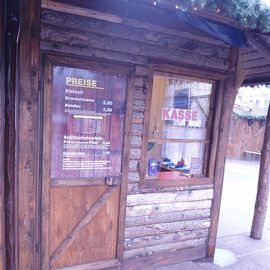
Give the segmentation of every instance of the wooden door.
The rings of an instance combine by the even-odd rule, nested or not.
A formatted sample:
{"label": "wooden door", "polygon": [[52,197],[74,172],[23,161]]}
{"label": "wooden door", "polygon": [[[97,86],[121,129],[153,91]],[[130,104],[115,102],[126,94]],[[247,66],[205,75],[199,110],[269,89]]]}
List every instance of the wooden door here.
{"label": "wooden door", "polygon": [[123,223],[126,197],[125,193],[126,188],[128,151],[127,143],[128,141],[129,125],[126,119],[130,118],[130,110],[127,102],[131,80],[129,74],[131,70],[125,67],[112,66],[94,62],[85,62],[72,59],[59,59],[51,57],[45,61],[44,78],[43,140],[42,185],[42,269],[74,270],[78,269],[103,269],[119,265],[121,256],[123,233]]}

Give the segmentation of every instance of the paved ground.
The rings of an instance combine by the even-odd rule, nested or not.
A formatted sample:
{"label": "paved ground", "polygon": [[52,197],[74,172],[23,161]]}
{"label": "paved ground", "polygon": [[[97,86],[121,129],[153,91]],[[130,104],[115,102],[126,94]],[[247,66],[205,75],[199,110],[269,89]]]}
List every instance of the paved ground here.
{"label": "paved ground", "polygon": [[[171,266],[161,267],[155,270],[222,270],[270,270],[269,256],[270,252],[270,230],[265,230],[264,236],[262,240],[254,240],[250,238],[248,234],[239,234],[232,236],[226,237],[218,240],[217,245],[219,249],[216,251],[218,255],[222,253],[217,259],[216,257],[214,263],[207,263],[189,262]],[[228,250],[232,253],[227,254]]]}
{"label": "paved ground", "polygon": [[[265,225],[265,229],[262,240],[254,240],[249,237],[253,214],[256,195],[259,166],[259,162],[235,161],[227,160],[226,165],[221,211],[218,234],[217,246],[215,259],[213,263],[207,263],[189,262],[181,264],[157,268],[156,270],[216,270],[220,269],[229,270],[270,270],[269,256],[270,254],[270,210],[269,209],[268,213]],[[270,201],[268,208],[270,209]]]}
{"label": "paved ground", "polygon": [[[223,190],[221,209],[220,219],[218,233],[218,237],[233,235],[241,233],[249,233],[251,228],[257,189],[259,166],[259,162],[237,161],[227,160],[225,170],[225,174]],[[270,229],[270,214],[268,214],[264,229]],[[268,210],[270,207],[270,200],[269,205]],[[269,209],[268,213],[270,213]]]}

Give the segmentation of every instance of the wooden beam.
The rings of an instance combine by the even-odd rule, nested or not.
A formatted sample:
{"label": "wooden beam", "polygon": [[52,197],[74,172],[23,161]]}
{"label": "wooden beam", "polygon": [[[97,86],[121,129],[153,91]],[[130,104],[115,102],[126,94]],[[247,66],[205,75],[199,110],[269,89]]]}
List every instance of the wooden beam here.
{"label": "wooden beam", "polygon": [[104,183],[104,177],[102,178],[93,179],[89,178],[73,179],[52,179],[51,183],[51,187],[67,187],[84,186],[88,186],[103,185]]}
{"label": "wooden beam", "polygon": [[[117,258],[119,261],[123,261],[124,251],[124,245],[126,222],[125,223],[126,217],[126,212],[128,184],[129,172],[129,166],[123,166],[122,173],[122,180],[120,194],[120,205],[119,209],[118,228],[117,251]],[[128,164],[129,162],[131,145],[130,144],[131,133],[132,127],[132,120],[131,122],[132,116],[133,107],[132,105],[134,101],[133,96],[134,98],[134,80],[135,80],[133,71],[132,70],[128,77],[127,93],[126,102],[126,109],[125,122],[124,137],[123,160],[123,164]]]}
{"label": "wooden beam", "polygon": [[270,50],[269,45],[265,44],[265,42],[260,38],[258,34],[253,33],[249,32],[247,32],[247,36],[248,40],[249,41],[251,46],[262,54],[263,57],[269,60],[270,58]]}
{"label": "wooden beam", "polygon": [[263,231],[267,210],[268,201],[269,195],[270,170],[270,105],[268,111],[265,130],[264,140],[261,153],[261,158],[259,176],[256,201],[251,231],[250,236],[255,239],[261,239]]}
{"label": "wooden beam", "polygon": [[59,11],[66,13],[77,15],[85,17],[89,17],[97,19],[115,23],[121,23],[122,19],[120,17],[110,14],[97,11],[85,8],[80,7],[76,7],[72,5],[62,3],[54,1],[47,0],[43,0],[42,3],[42,8],[44,8]]}
{"label": "wooden beam", "polygon": [[16,168],[17,186],[17,229],[18,233],[16,254],[18,263],[15,270],[24,269],[38,269],[37,247],[38,245],[38,217],[37,213],[38,209],[37,205],[38,165],[38,116],[39,108],[38,104],[39,96],[38,86],[39,64],[40,8],[40,0],[25,0],[21,2],[21,18],[19,44],[19,53],[18,82],[18,97],[19,102],[18,107],[18,124],[16,133],[18,141],[17,148],[18,148]]}
{"label": "wooden beam", "polygon": [[[208,44],[211,44],[223,47],[227,51],[230,47],[221,41],[213,38],[208,35],[203,34],[202,36],[198,34],[199,31],[194,32],[190,32],[190,26],[187,30],[187,27],[182,25],[183,24],[178,24],[178,19],[171,16],[171,11],[158,9],[152,5],[152,6],[143,5],[139,3],[135,3],[130,1],[126,1],[125,5],[121,4],[123,2],[116,0],[109,0],[111,1],[103,0],[97,1],[85,1],[79,4],[84,5],[83,9],[92,11],[96,12],[97,11],[103,14],[109,14],[113,13],[117,17],[117,21],[122,20],[121,23],[124,25],[136,28],[137,29],[144,29],[150,32],[155,31],[165,34],[175,35],[180,37],[187,38],[200,42],[204,42]],[[78,9],[83,7],[75,7],[73,5],[69,5],[69,9],[65,11],[68,14],[74,14],[74,9]],[[156,17],[159,17],[163,19],[157,22]],[[46,7],[44,3],[44,8],[51,9],[50,6]],[[156,16],[151,16],[154,12]],[[169,29],[168,24],[172,26]]]}
{"label": "wooden beam", "polygon": [[4,1],[1,1],[0,4],[0,270],[5,270],[5,233],[4,226],[5,222],[4,209],[4,164],[5,166],[4,159],[4,144],[5,146],[4,139],[4,113],[5,101],[4,103],[5,96],[4,92],[5,87],[4,78],[5,71],[4,46],[4,24],[5,12]]}
{"label": "wooden beam", "polygon": [[5,138],[4,146],[5,155],[4,160],[9,161],[4,164],[5,168],[4,173],[5,199],[4,198],[5,219],[5,239],[6,255],[5,257],[7,269],[15,269],[17,265],[16,262],[16,252],[17,248],[16,243],[17,239],[16,220],[16,175],[15,171],[16,155],[16,113],[17,71],[18,54],[17,45],[17,39],[20,25],[20,19],[19,10],[16,0],[6,2],[6,14],[5,37],[4,36],[5,44],[5,94],[5,128],[4,126]]}
{"label": "wooden beam", "polygon": [[222,93],[218,93],[223,96],[221,112],[221,116],[219,128],[218,133],[218,142],[216,154],[216,160],[214,174],[214,196],[212,204],[211,213],[211,221],[207,251],[207,256],[212,258],[214,256],[215,250],[219,217],[222,191],[226,157],[228,141],[230,120],[234,104],[238,89],[237,79],[238,61],[239,49],[231,48],[231,51],[229,61],[228,78],[224,82],[224,87]]}
{"label": "wooden beam", "polygon": [[209,140],[195,139],[171,139],[159,138],[155,138],[149,137],[148,141],[153,142],[160,143],[165,142],[176,143],[174,142],[179,143],[196,143],[205,144],[209,143]]}

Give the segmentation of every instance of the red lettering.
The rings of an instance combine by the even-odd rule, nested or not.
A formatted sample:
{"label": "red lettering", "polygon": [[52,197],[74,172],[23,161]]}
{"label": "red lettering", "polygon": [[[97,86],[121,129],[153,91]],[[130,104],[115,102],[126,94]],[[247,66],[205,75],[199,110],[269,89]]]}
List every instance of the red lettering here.
{"label": "red lettering", "polygon": [[171,118],[169,114],[169,112],[172,110],[167,108],[162,108],[162,119],[165,120],[170,120]]}
{"label": "red lettering", "polygon": [[171,116],[171,120],[177,120],[177,110],[175,109],[173,109]]}
{"label": "red lettering", "polygon": [[185,114],[185,120],[188,121],[191,119],[191,111],[189,111],[187,110]]}
{"label": "red lettering", "polygon": [[198,119],[198,112],[196,111],[192,111],[192,121],[197,121]]}
{"label": "red lettering", "polygon": [[179,120],[183,120],[184,116],[184,110],[178,110],[178,118]]}

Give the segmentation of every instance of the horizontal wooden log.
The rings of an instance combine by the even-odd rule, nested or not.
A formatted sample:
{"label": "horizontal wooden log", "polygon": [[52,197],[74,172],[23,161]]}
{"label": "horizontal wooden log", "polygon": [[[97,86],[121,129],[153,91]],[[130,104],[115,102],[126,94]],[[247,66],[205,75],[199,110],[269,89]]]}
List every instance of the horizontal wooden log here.
{"label": "horizontal wooden log", "polygon": [[253,74],[251,75],[259,74],[259,75],[264,73],[269,74],[270,77],[270,65],[266,65],[268,66],[263,66],[254,68],[250,68],[246,71],[248,71],[248,75],[250,75]]}
{"label": "horizontal wooden log", "polygon": [[209,140],[195,139],[186,139],[170,138],[152,138],[150,137],[148,141],[153,142],[161,143],[162,142],[177,143],[175,142],[182,143],[193,143],[208,144],[209,142]]}
{"label": "horizontal wooden log", "polygon": [[137,124],[143,124],[144,118],[144,113],[142,112],[136,112],[136,111],[132,113],[132,123]]}
{"label": "horizontal wooden log", "polygon": [[197,178],[193,177],[193,178],[182,179],[180,183],[179,184],[179,180],[171,180],[171,179],[167,181],[159,181],[150,179],[144,182],[142,186],[142,192],[145,193],[154,193],[163,191],[190,190],[209,188],[213,187],[213,181],[211,178],[203,177]]}
{"label": "horizontal wooden log", "polygon": [[242,57],[248,61],[257,60],[263,58],[264,58],[260,52],[256,51],[253,50],[253,51],[241,54],[241,58]]}
{"label": "horizontal wooden log", "polygon": [[70,54],[85,57],[93,57],[109,61],[116,61],[126,63],[142,64],[146,64],[149,62],[148,61],[147,57],[141,57],[141,56],[118,52],[109,51],[90,48],[82,47],[78,49],[78,48],[79,47],[66,44],[61,44],[56,42],[50,41],[41,41],[40,46],[41,50],[51,52]]}
{"label": "horizontal wooden log", "polygon": [[[42,8],[46,8],[52,10],[60,11],[65,14],[69,14],[70,13],[78,15],[82,18],[84,17],[93,18],[101,20],[103,20],[115,23],[121,23],[122,19],[119,17],[112,14],[101,12],[98,11],[85,8],[79,7],[74,8],[74,6],[67,4],[54,1],[50,0],[42,0]],[[60,12],[56,13],[59,14],[59,13]]]}
{"label": "horizontal wooden log", "polygon": [[170,251],[188,248],[200,246],[205,246],[206,244],[207,238],[205,237],[203,238],[188,240],[181,242],[170,243],[162,245],[154,246],[150,247],[140,248],[132,250],[128,250],[124,252],[124,259],[128,259],[136,257],[148,256],[157,254],[166,251]]}
{"label": "horizontal wooden log", "polygon": [[129,170],[130,172],[134,172],[138,170],[139,162],[138,160],[130,160],[129,163]]}
{"label": "horizontal wooden log", "polygon": [[143,124],[132,124],[132,128],[131,133],[133,136],[142,136],[143,132]]}
{"label": "horizontal wooden log", "polygon": [[132,136],[130,140],[131,146],[134,147],[141,147],[142,143],[142,139],[141,136]]}
{"label": "horizontal wooden log", "polygon": [[[204,184],[190,185],[178,185],[175,183],[171,185],[172,186],[159,184],[152,186],[154,187],[150,187],[150,183],[149,185],[143,185],[142,190],[143,193],[152,193],[161,192],[180,191],[200,190],[203,189],[211,189],[213,188],[213,184],[209,183],[208,184],[202,183]],[[151,183],[153,183],[152,180]]]}
{"label": "horizontal wooden log", "polygon": [[139,99],[135,99],[133,102],[133,111],[142,112],[146,111],[145,110],[145,101],[141,99],[137,100]]}
{"label": "horizontal wooden log", "polygon": [[131,238],[149,236],[179,232],[185,230],[191,230],[204,229],[209,228],[210,224],[210,220],[211,219],[207,218],[205,219],[195,220],[176,222],[165,223],[146,225],[147,226],[130,227],[126,228],[125,233],[125,238]]}
{"label": "horizontal wooden log", "polygon": [[199,219],[209,218],[210,216],[210,209],[195,209],[197,210],[179,211],[177,212],[158,215],[145,216],[133,217],[127,217],[126,220],[126,227],[131,227],[145,225],[161,223],[172,222],[188,220]]}
{"label": "horizontal wooden log", "polygon": [[147,205],[131,206],[127,208],[127,217],[141,216],[152,215],[158,215],[164,213],[181,211],[186,210],[201,209],[210,208],[211,206],[211,200],[205,200],[203,201],[179,202],[175,203],[155,204],[151,205]]}
{"label": "horizontal wooden log", "polygon": [[209,200],[213,198],[213,191],[214,190],[211,189],[207,190],[201,190],[172,192],[157,193],[145,194],[132,195],[128,196],[127,201],[127,206],[144,205],[159,203],[159,204],[166,203],[170,203],[193,201]]}
{"label": "horizontal wooden log", "polygon": [[189,261],[197,259],[204,258],[206,253],[206,246],[198,246],[200,247],[189,248],[173,251],[165,251],[156,255],[149,256],[145,257],[141,257],[124,261],[121,269],[130,270],[135,270],[139,269],[148,270],[152,270],[159,267],[163,265],[165,266],[178,263]]}
{"label": "horizontal wooden log", "polygon": [[[146,98],[146,94],[144,89],[142,88],[135,87],[133,92],[133,96],[135,100],[145,100]],[[136,68],[138,67],[137,65]]]}
{"label": "horizontal wooden log", "polygon": [[[151,31],[157,31],[163,33],[169,34],[184,38],[190,38],[190,39],[215,45],[222,46],[228,49],[230,46],[221,41],[217,39],[213,38],[206,34],[202,34],[198,31],[191,29],[194,31],[188,31],[192,28],[187,28],[186,25],[182,28],[182,24],[178,24],[179,20],[174,20],[174,23],[171,22],[172,16],[167,11],[163,11],[161,15],[160,10],[159,11],[159,17],[165,19],[165,23],[159,21],[159,23],[153,23],[149,22],[143,18],[133,17],[134,11],[134,7],[137,8],[135,2],[132,7],[129,7],[129,15],[125,16],[125,18],[122,18],[122,24],[130,26],[134,28],[145,29]],[[110,1],[111,7],[109,4],[106,12],[112,12],[112,5],[115,6],[115,4]],[[158,9],[151,7],[153,9],[149,11],[149,5],[147,10],[148,14],[153,14],[153,10],[156,14],[157,10]],[[121,10],[116,6],[117,11],[115,14],[122,16]],[[77,13],[72,11],[75,9],[71,6],[70,12],[66,12],[73,15]],[[99,7],[94,7],[93,10],[99,10]],[[168,28],[168,18],[171,25]],[[103,6],[101,10],[104,12],[105,11]],[[146,7],[144,4],[144,11]]]}
{"label": "horizontal wooden log", "polygon": [[242,67],[246,69],[257,67],[260,67],[268,65],[268,66],[270,65],[270,61],[269,59],[259,58],[260,59],[246,61],[241,67]]}
{"label": "horizontal wooden log", "polygon": [[130,148],[130,159],[140,159],[141,155],[141,149],[139,148],[132,148],[134,147]]}
{"label": "horizontal wooden log", "polygon": [[125,240],[124,246],[125,250],[137,249],[138,248],[147,247],[164,244],[175,242],[185,241],[188,240],[201,238],[209,236],[208,235],[208,229],[198,229],[200,230],[186,231],[182,231],[175,233],[158,235],[156,236],[148,236],[136,238],[126,239]]}
{"label": "horizontal wooden log", "polygon": [[139,173],[137,172],[129,172],[128,177],[128,179],[129,183],[139,182]]}
{"label": "horizontal wooden log", "polygon": [[138,66],[140,65],[136,66],[135,74],[137,75],[146,76],[148,75],[148,68],[145,66]]}
{"label": "horizontal wooden log", "polygon": [[139,87],[144,88],[146,84],[147,80],[147,77],[140,76],[136,76],[134,80],[134,85],[135,87]]}
{"label": "horizontal wooden log", "polygon": [[128,194],[135,194],[139,192],[139,184],[137,183],[129,183],[128,186],[127,190]]}
{"label": "horizontal wooden log", "polygon": [[63,13],[43,10],[42,15],[42,22],[45,26],[49,24],[56,26],[64,26],[67,28],[78,31],[82,31],[102,34],[113,37],[152,44],[158,46],[176,50],[180,48],[188,52],[192,51],[202,55],[227,59],[230,52],[222,46],[207,44],[199,40],[196,41],[186,37],[180,37],[164,33],[158,31],[141,28],[138,28],[122,24],[114,24],[104,21],[67,14]]}
{"label": "horizontal wooden log", "polygon": [[157,59],[175,62],[185,64],[190,64],[198,66],[203,66],[211,68],[215,68],[218,70],[227,70],[227,60],[219,58],[210,57],[198,54],[198,53],[187,52],[180,49],[172,49],[164,47],[159,47],[153,44],[149,44],[140,42],[127,40],[114,37],[110,37],[94,33],[90,34],[84,31],[77,31],[59,27],[54,27],[51,25],[43,25],[41,31],[41,39],[48,41],[64,44],[71,46],[76,46],[79,50],[83,47],[101,49],[116,52],[130,53],[135,55],[151,57]]}

